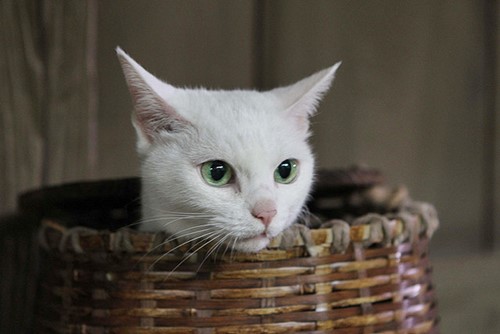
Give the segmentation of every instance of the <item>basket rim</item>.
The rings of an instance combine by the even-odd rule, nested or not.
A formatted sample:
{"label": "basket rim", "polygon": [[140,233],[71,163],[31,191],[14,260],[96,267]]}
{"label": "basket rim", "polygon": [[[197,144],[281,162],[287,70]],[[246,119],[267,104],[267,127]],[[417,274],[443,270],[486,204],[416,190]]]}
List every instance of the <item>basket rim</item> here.
{"label": "basket rim", "polygon": [[[63,223],[49,219],[43,219],[39,229],[39,243],[42,248],[51,252],[84,254],[101,252],[112,253],[142,253],[155,254],[167,252],[178,247],[179,252],[188,252],[192,245],[188,243],[179,248],[179,241],[170,237],[166,232],[158,232],[140,231],[126,227],[115,231],[93,229],[84,227],[66,227]],[[266,248],[256,253],[242,253],[236,252],[235,258],[249,260],[269,260],[279,254],[280,260],[301,252],[307,257],[323,256],[336,253],[333,248],[336,238],[335,231],[331,228],[307,228],[302,224],[300,229],[289,229],[292,233],[291,238],[281,234],[274,238]],[[372,232],[377,228],[371,223],[349,226],[349,246],[357,245],[367,249],[375,243],[388,247],[400,245],[404,243],[414,244],[423,239],[430,239],[431,235],[428,234],[428,224],[417,214],[405,215],[405,219],[399,216],[394,216],[387,220],[390,235],[389,239],[372,241]],[[288,243],[284,246],[283,239],[288,238]],[[208,245],[200,251],[208,249],[212,245]],[[304,231],[309,235],[304,238]]]}

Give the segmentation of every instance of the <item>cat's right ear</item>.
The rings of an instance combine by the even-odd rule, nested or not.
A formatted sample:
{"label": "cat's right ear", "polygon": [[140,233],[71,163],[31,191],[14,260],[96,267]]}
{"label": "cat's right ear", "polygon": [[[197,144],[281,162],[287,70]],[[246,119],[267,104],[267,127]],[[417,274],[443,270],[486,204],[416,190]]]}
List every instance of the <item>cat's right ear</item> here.
{"label": "cat's right ear", "polygon": [[316,73],[289,86],[277,88],[270,91],[273,94],[281,101],[286,110],[286,114],[290,116],[295,122],[299,130],[308,134],[309,124],[309,117],[315,114],[318,105],[323,95],[327,92],[333,81],[337,70],[341,64],[341,61],[332,66]]}
{"label": "cat's right ear", "polygon": [[137,147],[139,152],[144,152],[162,132],[175,132],[180,130],[190,124],[176,112],[174,108],[167,103],[165,99],[168,95],[175,93],[176,88],[160,80],[148,72],[128,55],[118,46],[116,50],[134,105],[133,124],[138,136],[138,140]]}

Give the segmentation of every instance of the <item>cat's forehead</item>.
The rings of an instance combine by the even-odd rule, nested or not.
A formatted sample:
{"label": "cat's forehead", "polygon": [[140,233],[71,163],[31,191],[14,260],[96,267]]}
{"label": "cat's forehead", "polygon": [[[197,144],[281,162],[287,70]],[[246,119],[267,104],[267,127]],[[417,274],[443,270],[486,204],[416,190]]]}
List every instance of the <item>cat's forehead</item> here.
{"label": "cat's forehead", "polygon": [[278,116],[283,106],[271,94],[248,90],[217,90],[195,89],[187,89],[166,98],[168,104],[172,104],[179,114],[190,120],[195,121],[198,119],[208,119],[229,118],[232,120],[241,120],[258,116],[263,117],[274,118]]}
{"label": "cat's forehead", "polygon": [[175,101],[174,108],[197,128],[199,136],[199,154],[206,159],[225,159],[235,165],[248,166],[258,163],[272,166],[284,159],[293,157],[297,158],[307,150],[306,138],[298,131],[292,121],[285,114],[284,107],[271,96],[254,91],[186,91],[183,97]]}
{"label": "cat's forehead", "polygon": [[242,142],[249,141],[265,140],[274,137],[284,131],[292,131],[290,121],[287,117],[283,106],[269,94],[252,91],[222,91],[192,90],[178,96],[173,102],[173,106],[179,114],[190,122],[202,133],[216,133],[218,137],[230,139],[228,138],[242,137]]}

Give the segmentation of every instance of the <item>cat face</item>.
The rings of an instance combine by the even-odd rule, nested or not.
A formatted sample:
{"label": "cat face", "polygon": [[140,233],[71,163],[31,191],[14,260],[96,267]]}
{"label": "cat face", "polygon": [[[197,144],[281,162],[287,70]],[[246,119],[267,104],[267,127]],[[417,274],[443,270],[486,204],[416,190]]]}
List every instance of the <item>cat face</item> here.
{"label": "cat face", "polygon": [[301,81],[294,85],[265,92],[236,90],[232,91],[214,91],[202,89],[179,89],[159,80],[146,71],[120,49],[116,49],[135,105],[133,121],[138,136],[137,147],[141,160],[143,220],[141,230],[165,231],[183,240],[191,240],[201,247],[208,244],[221,248],[231,248],[246,252],[254,252],[263,248],[276,236],[295,221],[301,212],[310,190],[313,179],[314,159],[307,141],[309,134],[308,118],[313,113],[321,95],[328,89],[338,64]]}

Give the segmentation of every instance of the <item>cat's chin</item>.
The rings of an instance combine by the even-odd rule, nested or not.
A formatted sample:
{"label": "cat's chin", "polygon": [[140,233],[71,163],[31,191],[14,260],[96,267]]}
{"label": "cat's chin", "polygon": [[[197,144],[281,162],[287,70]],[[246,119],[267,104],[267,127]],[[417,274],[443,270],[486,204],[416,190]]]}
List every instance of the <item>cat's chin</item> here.
{"label": "cat's chin", "polygon": [[267,236],[262,234],[257,236],[238,240],[236,246],[235,244],[235,249],[238,251],[246,253],[254,253],[259,251],[263,249],[269,244],[270,240],[271,239]]}

